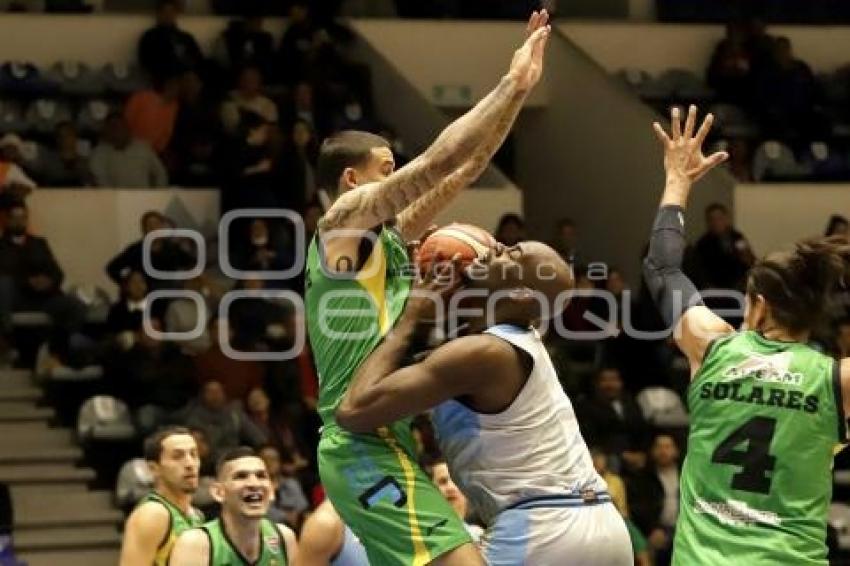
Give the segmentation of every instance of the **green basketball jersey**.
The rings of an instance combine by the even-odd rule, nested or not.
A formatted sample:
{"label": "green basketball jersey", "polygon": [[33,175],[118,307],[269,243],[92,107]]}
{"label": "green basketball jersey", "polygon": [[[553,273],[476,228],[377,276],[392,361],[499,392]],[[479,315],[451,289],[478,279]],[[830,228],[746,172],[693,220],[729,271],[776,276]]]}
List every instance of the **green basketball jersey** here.
{"label": "green basketball jersey", "polygon": [[369,256],[359,273],[333,273],[323,266],[324,256],[316,238],[311,242],[307,257],[305,302],[308,334],[319,377],[318,413],[326,425],[335,423],[334,414],[356,370],[393,326],[403,310],[410,288],[409,259],[405,242],[394,228],[385,226],[380,231]]}
{"label": "green basketball jersey", "polygon": [[139,501],[139,505],[149,502],[154,502],[163,505],[169,513],[170,520],[169,530],[160,545],[155,556],[154,566],[166,566],[172,549],[177,539],[181,533],[189,529],[202,525],[204,519],[201,513],[193,508],[188,515],[184,514],[181,510],[165,498],[155,492],[151,492]]}
{"label": "green basketball jersey", "polygon": [[277,526],[268,519],[262,519],[260,536],[261,542],[261,551],[258,559],[252,563],[243,557],[231,542],[223,526],[221,518],[207,523],[202,527],[209,537],[210,543],[210,566],[284,566],[288,565],[285,542]]}
{"label": "green basketball jersey", "polygon": [[680,511],[674,544],[674,564],[683,565],[826,565],[826,519],[832,493],[832,466],[835,447],[844,440],[844,422],[837,362],[805,345],[769,340],[750,330],[723,337],[712,344],[689,389],[688,400],[691,418],[688,450],[681,476]]}

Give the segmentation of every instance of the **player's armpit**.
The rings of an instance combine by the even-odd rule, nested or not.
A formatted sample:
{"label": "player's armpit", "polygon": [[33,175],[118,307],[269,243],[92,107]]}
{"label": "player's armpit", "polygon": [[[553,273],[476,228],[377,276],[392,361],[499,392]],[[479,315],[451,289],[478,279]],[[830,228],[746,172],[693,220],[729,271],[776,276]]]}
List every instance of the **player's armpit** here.
{"label": "player's armpit", "polygon": [[445,401],[474,392],[484,380],[491,381],[496,379],[505,366],[499,353],[494,351],[492,337],[477,335],[453,340],[435,350],[421,362],[400,369],[364,388],[350,388],[335,415],[339,425],[353,432],[362,433],[370,432],[403,418],[421,413]]}
{"label": "player's armpit", "polygon": [[154,561],[157,551],[167,535],[170,523],[168,511],[160,503],[148,502],[137,507],[131,514],[126,523],[121,551],[120,566],[150,566]]}
{"label": "player's armpit", "polygon": [[680,318],[673,335],[677,345],[689,360],[691,368],[691,378],[695,375],[700,367],[708,347],[714,340],[727,334],[734,332],[734,328],[705,306],[695,306],[688,309]]}
{"label": "player's armpit", "polygon": [[207,566],[210,562],[210,543],[209,538],[203,530],[199,529],[191,529],[182,533],[176,542],[169,559],[169,566]]}
{"label": "player's armpit", "polygon": [[315,512],[309,516],[302,528],[299,543],[298,556],[293,566],[328,566],[332,558],[338,554],[344,543],[344,525],[341,519],[332,508],[328,510],[329,502],[325,502],[317,508]]}

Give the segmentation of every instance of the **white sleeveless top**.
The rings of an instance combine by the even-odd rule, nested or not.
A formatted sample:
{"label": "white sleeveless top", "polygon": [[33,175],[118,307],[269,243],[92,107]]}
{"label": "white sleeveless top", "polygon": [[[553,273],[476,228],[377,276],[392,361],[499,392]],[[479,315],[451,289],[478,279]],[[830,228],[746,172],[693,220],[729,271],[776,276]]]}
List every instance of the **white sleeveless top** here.
{"label": "white sleeveless top", "polygon": [[536,330],[507,325],[497,325],[485,331],[526,352],[533,358],[534,364],[525,384],[509,407],[499,414],[481,414],[454,400],[443,403],[432,411],[432,419],[438,442],[449,467],[452,478],[467,498],[480,519],[489,526],[502,509],[532,497],[559,495],[578,495],[585,490],[606,491],[607,485],[594,469],[591,456],[581,435],[571,402],[564,392],[545,346]]}
{"label": "white sleeveless top", "polygon": [[346,524],[344,527],[344,539],[343,544],[335,558],[330,562],[331,566],[369,566],[369,564],[366,552],[361,542]]}

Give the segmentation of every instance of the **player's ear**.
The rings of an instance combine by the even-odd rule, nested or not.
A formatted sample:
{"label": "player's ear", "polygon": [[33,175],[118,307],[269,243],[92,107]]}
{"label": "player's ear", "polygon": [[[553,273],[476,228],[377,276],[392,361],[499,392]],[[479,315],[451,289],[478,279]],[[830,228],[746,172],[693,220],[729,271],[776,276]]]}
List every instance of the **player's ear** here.
{"label": "player's ear", "polygon": [[225,497],[224,486],[222,482],[217,480],[210,484],[209,490],[210,494],[217,503],[223,504]]}
{"label": "player's ear", "polygon": [[340,184],[340,193],[356,188],[358,185],[358,175],[356,169],[352,167],[346,167],[341,175]]}

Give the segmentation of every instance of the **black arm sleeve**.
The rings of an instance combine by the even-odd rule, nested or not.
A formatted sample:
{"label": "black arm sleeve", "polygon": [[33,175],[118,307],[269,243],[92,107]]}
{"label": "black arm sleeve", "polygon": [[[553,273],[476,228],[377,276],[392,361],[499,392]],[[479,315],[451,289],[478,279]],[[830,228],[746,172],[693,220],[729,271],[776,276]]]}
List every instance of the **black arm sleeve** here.
{"label": "black arm sleeve", "polygon": [[686,244],[684,232],[684,208],[677,206],[665,206],[659,209],[652,230],[648,254],[643,263],[644,278],[650,293],[665,323],[669,326],[675,325],[687,309],[694,306],[703,304],[700,294],[694,285],[681,269]]}

